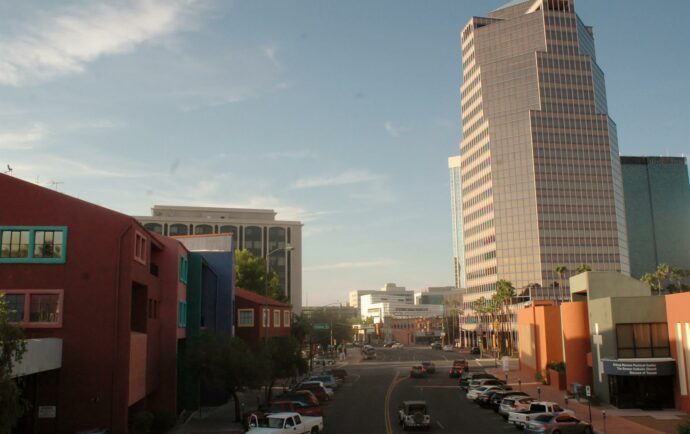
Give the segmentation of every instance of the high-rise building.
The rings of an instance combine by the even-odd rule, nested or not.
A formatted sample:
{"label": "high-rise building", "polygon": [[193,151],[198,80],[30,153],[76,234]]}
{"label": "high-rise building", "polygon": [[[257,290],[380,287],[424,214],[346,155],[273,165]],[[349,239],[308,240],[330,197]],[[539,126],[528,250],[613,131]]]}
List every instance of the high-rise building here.
{"label": "high-rise building", "polygon": [[454,280],[456,288],[465,288],[464,261],[464,248],[462,228],[462,199],[461,176],[461,156],[448,157],[448,163],[450,178],[450,182],[452,222],[453,260]]}
{"label": "high-rise building", "polygon": [[148,230],[167,236],[177,236],[223,234],[232,233],[237,249],[247,249],[255,256],[268,258],[270,270],[277,273],[285,295],[289,299],[295,313],[300,314],[302,305],[302,223],[297,221],[278,221],[274,210],[201,207],[169,206],[154,205],[151,216],[135,216]]}
{"label": "high-rise building", "polygon": [[639,279],[643,274],[655,271],[659,264],[665,263],[674,268],[690,269],[690,190],[687,163],[685,157],[621,157],[625,197],[626,214],[630,254],[631,275]]}
{"label": "high-rise building", "polygon": [[382,301],[388,301],[385,297],[394,296],[400,296],[404,297],[405,303],[414,304],[414,291],[408,290],[404,287],[399,287],[394,283],[387,283],[384,287],[379,290],[354,290],[349,292],[348,299],[348,306],[360,309],[361,307],[361,300],[363,296],[372,294],[378,297],[383,297]]}
{"label": "high-rise building", "polygon": [[466,306],[479,297],[491,297],[498,279],[510,280],[517,289],[533,283],[552,288],[560,279],[554,268],[563,264],[571,270],[584,263],[596,271],[619,271],[629,275],[629,263],[622,179],[615,124],[608,114],[604,75],[597,63],[593,30],[576,15],[573,0],[526,0],[511,2],[483,17],[473,17],[461,32],[463,75],[461,98],[463,137],[460,146],[464,253],[465,261]]}

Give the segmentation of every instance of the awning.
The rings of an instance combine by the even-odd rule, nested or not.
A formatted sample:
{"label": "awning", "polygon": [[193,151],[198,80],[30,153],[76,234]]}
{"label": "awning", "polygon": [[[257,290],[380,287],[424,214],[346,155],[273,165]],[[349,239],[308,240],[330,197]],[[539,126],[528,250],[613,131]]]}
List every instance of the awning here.
{"label": "awning", "polygon": [[603,372],[608,375],[623,376],[671,376],[675,375],[676,369],[676,364],[675,360],[668,358],[651,358],[647,359],[602,359],[603,367]]}

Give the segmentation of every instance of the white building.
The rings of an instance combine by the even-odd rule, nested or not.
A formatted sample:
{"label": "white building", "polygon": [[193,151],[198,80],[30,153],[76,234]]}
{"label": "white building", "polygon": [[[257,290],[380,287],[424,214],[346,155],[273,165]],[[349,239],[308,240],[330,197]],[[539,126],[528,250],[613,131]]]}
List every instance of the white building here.
{"label": "white building", "polygon": [[363,318],[372,318],[374,323],[384,323],[386,318],[400,319],[411,318],[423,318],[440,317],[443,313],[443,305],[419,305],[397,302],[379,302],[368,304],[362,307],[362,314]]}
{"label": "white building", "polygon": [[270,269],[278,274],[284,293],[292,305],[295,313],[300,314],[302,303],[302,223],[297,221],[278,221],[274,210],[200,207],[170,206],[154,205],[151,216],[133,216],[149,230],[167,236],[177,236],[222,234],[231,233],[236,242],[236,249],[246,249],[256,256],[267,258]]}
{"label": "white building", "polygon": [[358,290],[350,291],[349,296],[349,306],[361,309],[361,300],[363,296],[370,295],[374,295],[384,297],[384,298],[379,301],[387,301],[385,297],[396,295],[402,296],[406,297],[405,303],[414,304],[414,291],[407,291],[405,287],[399,287],[394,283],[387,283],[384,287],[379,290]]}

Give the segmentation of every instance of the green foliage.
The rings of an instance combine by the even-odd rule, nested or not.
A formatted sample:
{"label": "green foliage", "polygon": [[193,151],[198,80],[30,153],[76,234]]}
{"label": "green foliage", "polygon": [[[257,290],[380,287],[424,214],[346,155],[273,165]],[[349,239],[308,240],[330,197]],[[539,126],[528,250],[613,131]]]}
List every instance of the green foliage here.
{"label": "green foliage", "polygon": [[553,370],[560,373],[565,373],[566,369],[566,366],[564,362],[553,362],[553,361],[547,363],[547,368],[551,370]]}
{"label": "green foliage", "polygon": [[235,251],[236,286],[281,301],[287,301],[281,288],[279,277],[275,271],[270,269],[267,274],[266,259],[254,256],[249,250],[244,249]]}
{"label": "green foliage", "polygon": [[23,414],[25,408],[25,404],[21,398],[21,392],[16,379],[12,379],[12,372],[14,365],[20,362],[26,350],[23,332],[19,327],[9,323],[9,310],[3,294],[0,294],[0,411],[0,432],[10,432],[15,423]]}
{"label": "green foliage", "polygon": [[535,374],[535,381],[539,382],[543,382],[544,381],[544,377],[541,371],[536,371]]}
{"label": "green foliage", "polygon": [[582,273],[590,271],[592,271],[591,267],[588,265],[583,263],[579,265],[576,270],[578,273]]}
{"label": "green foliage", "polygon": [[645,273],[640,280],[650,285],[653,291],[660,295],[663,290],[666,290],[670,293],[679,292],[683,292],[688,290],[688,286],[683,283],[684,278],[690,276],[690,270],[679,269],[670,267],[668,264],[663,263],[658,265],[657,269],[653,272]]}
{"label": "green foliage", "polygon": [[347,315],[334,310],[324,310],[322,311],[312,311],[310,321],[311,324],[328,324],[329,329],[312,329],[311,334],[313,343],[321,345],[325,347],[331,344],[331,331],[330,327],[332,326],[332,334],[333,340],[339,343],[352,340],[352,325],[351,318]]}

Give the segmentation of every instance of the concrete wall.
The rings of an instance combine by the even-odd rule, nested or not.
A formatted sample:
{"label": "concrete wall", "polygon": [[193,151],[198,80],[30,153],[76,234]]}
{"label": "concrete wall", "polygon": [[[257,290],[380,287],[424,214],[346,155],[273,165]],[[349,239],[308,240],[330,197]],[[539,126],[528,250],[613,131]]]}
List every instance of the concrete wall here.
{"label": "concrete wall", "polygon": [[690,292],[665,296],[666,301],[667,317],[669,332],[669,337],[672,357],[676,360],[677,366],[677,370],[675,382],[675,400],[677,408],[690,413]]}
{"label": "concrete wall", "polygon": [[569,279],[571,291],[573,294],[573,300],[578,300],[578,296],[582,297],[586,293],[588,299],[591,300],[604,297],[617,297],[646,296],[651,295],[651,290],[648,284],[616,272],[586,272],[574,276]]}
{"label": "concrete wall", "polygon": [[532,306],[518,311],[518,330],[527,332],[528,336],[521,335],[519,346],[521,367],[528,374],[534,371],[544,371],[549,362],[563,362],[560,310],[556,304],[552,304]]}
{"label": "concrete wall", "polygon": [[592,381],[592,368],[588,365],[587,355],[591,352],[589,332],[587,302],[569,302],[561,305],[561,314],[563,334],[563,344],[564,360],[566,364],[566,375],[568,387],[573,383],[591,385]]}

